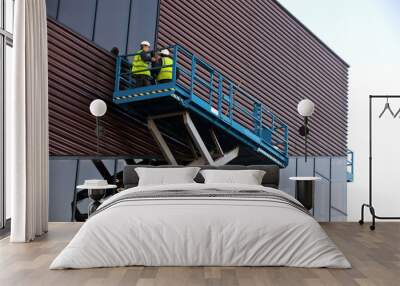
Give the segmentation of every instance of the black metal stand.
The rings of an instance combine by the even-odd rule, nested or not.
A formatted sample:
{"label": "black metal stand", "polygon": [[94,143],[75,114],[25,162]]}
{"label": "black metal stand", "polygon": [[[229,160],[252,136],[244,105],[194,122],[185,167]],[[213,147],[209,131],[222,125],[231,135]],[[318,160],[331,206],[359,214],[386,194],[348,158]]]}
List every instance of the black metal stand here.
{"label": "black metal stand", "polygon": [[97,210],[101,203],[101,199],[103,199],[106,193],[106,190],[104,189],[88,189],[88,194],[89,198],[93,201],[89,204],[88,209],[88,216],[89,216]]}
{"label": "black metal stand", "polygon": [[373,99],[380,98],[400,98],[400,95],[370,95],[369,98],[369,204],[364,203],[361,207],[361,218],[359,222],[360,225],[364,224],[364,209],[365,207],[369,208],[372,218],[372,224],[370,227],[371,230],[375,230],[375,219],[390,220],[400,220],[400,217],[385,217],[376,215],[375,210],[373,206],[372,199],[372,103]]}
{"label": "black metal stand", "polygon": [[297,180],[296,183],[296,187],[295,196],[304,206],[307,210],[310,210],[314,208],[314,191],[315,181],[313,180]]}
{"label": "black metal stand", "polygon": [[304,125],[299,128],[299,134],[304,137],[305,137],[304,144],[304,152],[305,162],[307,162],[307,151],[308,139],[308,135],[310,131],[308,127],[308,120],[309,120],[307,116],[305,116],[304,119]]}

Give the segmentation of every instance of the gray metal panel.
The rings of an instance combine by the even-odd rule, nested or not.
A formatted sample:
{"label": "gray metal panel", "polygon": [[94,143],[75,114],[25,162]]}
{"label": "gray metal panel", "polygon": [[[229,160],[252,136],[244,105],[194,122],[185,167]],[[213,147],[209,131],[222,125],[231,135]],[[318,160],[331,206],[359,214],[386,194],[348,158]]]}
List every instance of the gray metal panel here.
{"label": "gray metal panel", "polygon": [[347,215],[347,169],[346,165],[347,159],[346,157],[336,157],[332,159],[332,214],[333,220],[344,220]]}
{"label": "gray metal panel", "polygon": [[314,217],[319,221],[329,221],[329,181],[324,180],[320,180],[315,183],[315,188],[314,207],[315,205],[314,213]]}
{"label": "gray metal panel", "polygon": [[92,39],[95,16],[96,0],[60,0],[59,7],[59,11],[58,20],[67,26],[76,31],[80,34],[89,39]]}
{"label": "gray metal panel", "polygon": [[315,189],[315,196],[314,200],[315,206],[314,215],[318,221],[329,221],[329,179],[330,165],[330,161],[329,157],[322,157],[318,158],[315,158],[315,168],[316,176],[323,178],[316,182]]}
{"label": "gray metal panel", "polygon": [[314,168],[314,161],[313,157],[308,157],[307,159],[307,163],[303,157],[298,157],[297,164],[297,176],[313,176]]}
{"label": "gray metal panel", "polygon": [[146,39],[153,44],[156,37],[156,27],[158,11],[158,0],[120,0],[116,1],[112,0],[46,0],[47,8],[47,15],[64,24],[86,38],[92,40],[100,46],[108,50],[116,46],[122,54],[127,53],[126,48],[130,51],[136,51],[141,40]]}
{"label": "gray metal panel", "polygon": [[293,196],[294,198],[295,194],[295,181],[289,180],[290,177],[296,176],[296,158],[290,157],[289,159],[289,163],[287,167],[283,169],[281,169],[280,175],[281,179],[280,180],[279,189]]}
{"label": "gray metal panel", "polygon": [[71,203],[73,199],[73,194],[75,179],[76,168],[77,160],[50,160],[49,163],[49,221],[70,221],[71,217]]}
{"label": "gray metal panel", "polygon": [[46,0],[46,5],[47,15],[53,18],[55,18],[57,17],[57,13],[59,2],[61,0]]}
{"label": "gray metal panel", "polygon": [[[91,160],[81,160],[80,163],[80,170],[78,178],[78,185],[83,184],[84,184],[85,180],[90,179],[103,179],[101,175],[98,171],[95,166]],[[111,174],[113,174],[114,166],[114,160],[102,160],[107,169],[110,173]]]}
{"label": "gray metal panel", "polygon": [[131,14],[129,30],[129,37],[127,53],[130,53],[138,50],[141,41],[146,40],[150,42],[153,47],[155,39],[156,24],[158,11],[158,0],[132,0]]}
{"label": "gray metal panel", "polygon": [[130,0],[119,0],[117,6],[115,0],[98,0],[97,12],[96,19],[94,35],[94,41],[105,49],[110,50],[114,47],[117,47],[121,53],[125,52],[127,37],[128,30],[129,16]]}
{"label": "gray metal panel", "polygon": [[123,170],[127,164],[126,164],[125,160],[118,160],[117,165],[117,172],[123,171]]}

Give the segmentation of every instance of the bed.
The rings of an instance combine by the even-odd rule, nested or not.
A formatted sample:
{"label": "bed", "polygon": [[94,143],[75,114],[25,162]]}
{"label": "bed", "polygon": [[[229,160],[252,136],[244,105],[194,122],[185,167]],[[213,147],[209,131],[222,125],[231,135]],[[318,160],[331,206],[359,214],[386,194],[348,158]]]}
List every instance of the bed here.
{"label": "bed", "polygon": [[[232,183],[205,183],[200,173],[194,179],[195,183],[150,185],[138,186],[139,178],[136,171],[138,166],[127,166],[124,171],[124,184],[127,189],[106,200],[84,224],[72,240],[50,265],[50,269],[109,267],[137,265],[152,266],[273,266],[351,268],[350,263],[305,208],[294,198],[279,190],[279,168],[275,166],[223,166],[218,169],[231,170],[265,170],[260,185],[252,185]],[[203,165],[202,170],[217,168]]]}

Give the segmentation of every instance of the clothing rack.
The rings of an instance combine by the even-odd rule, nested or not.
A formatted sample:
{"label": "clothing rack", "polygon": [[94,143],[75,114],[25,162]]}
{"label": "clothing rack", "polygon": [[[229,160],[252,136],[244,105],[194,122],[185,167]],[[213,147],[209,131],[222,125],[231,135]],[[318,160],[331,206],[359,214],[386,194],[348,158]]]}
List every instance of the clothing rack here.
{"label": "clothing rack", "polygon": [[376,215],[375,208],[373,207],[372,194],[372,176],[373,172],[372,167],[373,160],[372,159],[372,103],[374,99],[379,99],[384,98],[388,99],[393,98],[399,98],[400,100],[400,95],[370,95],[369,98],[369,204],[364,203],[361,207],[361,219],[358,221],[361,226],[364,222],[364,209],[365,207],[369,208],[372,218],[372,224],[370,227],[371,230],[375,230],[375,219],[388,220],[400,220],[400,217],[390,217],[380,216]]}

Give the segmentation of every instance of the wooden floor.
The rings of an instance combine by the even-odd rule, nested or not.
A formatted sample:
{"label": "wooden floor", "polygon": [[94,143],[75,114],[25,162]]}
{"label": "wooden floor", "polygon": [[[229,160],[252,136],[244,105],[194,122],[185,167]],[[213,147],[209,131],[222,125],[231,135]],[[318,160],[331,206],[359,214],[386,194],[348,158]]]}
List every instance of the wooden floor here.
{"label": "wooden floor", "polygon": [[277,267],[134,267],[79,270],[48,270],[48,266],[54,258],[58,254],[80,227],[80,223],[51,223],[49,233],[31,244],[10,244],[7,238],[0,241],[0,286],[35,285],[66,285],[70,286],[81,285],[132,285],[143,286],[164,285],[168,286],[191,285],[217,285],[236,286],[287,285],[291,286],[298,285],[381,285],[385,286],[400,285],[400,223],[378,223],[376,232],[371,232],[367,225],[361,226],[355,223],[339,223],[323,224],[324,228],[354,266],[351,270],[328,269],[308,269]]}

